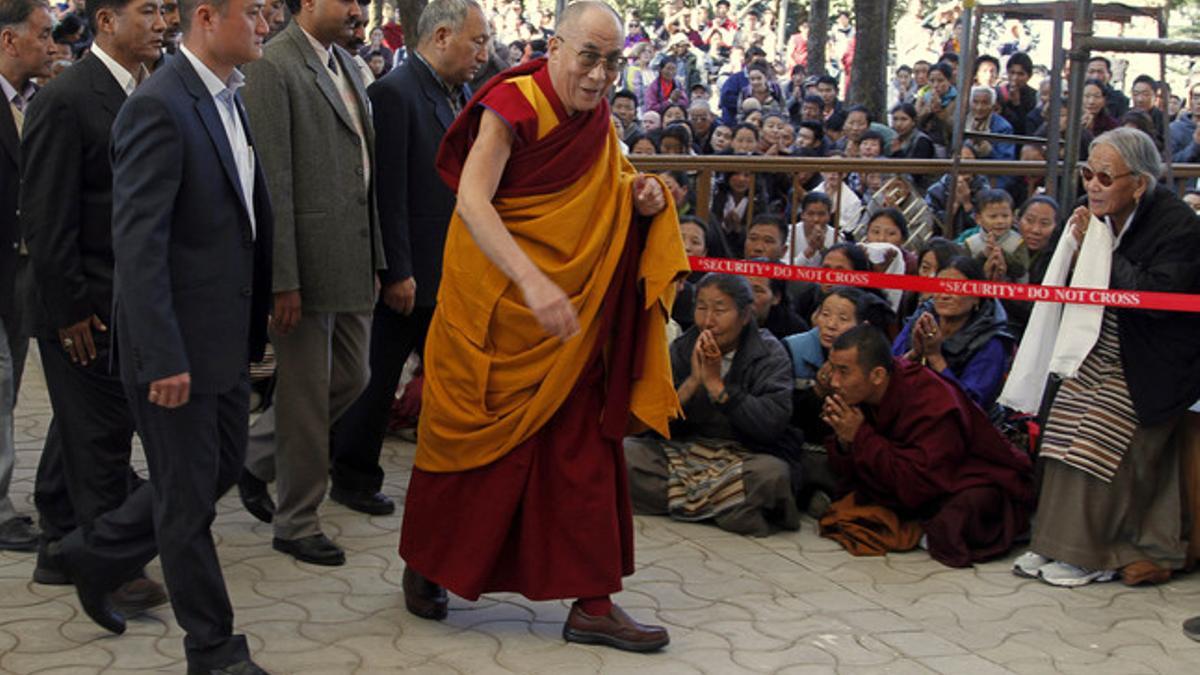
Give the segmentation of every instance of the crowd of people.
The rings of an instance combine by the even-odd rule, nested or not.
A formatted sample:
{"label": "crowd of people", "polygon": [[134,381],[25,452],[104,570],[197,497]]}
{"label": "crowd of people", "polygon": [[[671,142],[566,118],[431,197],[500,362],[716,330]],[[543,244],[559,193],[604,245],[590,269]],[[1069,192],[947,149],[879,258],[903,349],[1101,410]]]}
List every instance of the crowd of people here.
{"label": "crowd of people", "polygon": [[[1066,588],[1096,582],[1161,583],[1195,563],[1200,429],[1200,318],[1190,314],[856,288],[687,271],[685,254],[927,277],[1141,291],[1200,292],[1200,192],[1164,182],[1164,161],[1200,163],[1200,83],[1193,84],[1176,112],[1161,114],[1159,82],[1141,75],[1122,93],[1104,56],[1087,62],[1080,204],[1057,204],[1040,177],[858,171],[722,172],[706,187],[695,171],[636,174],[626,155],[1015,159],[1043,161],[1051,85],[1024,51],[980,56],[973,65],[964,145],[951,147],[959,62],[954,52],[896,67],[887,119],[845,98],[856,46],[851,15],[832,16],[827,64],[809,64],[804,34],[780,42],[772,13],[754,4],[664,2],[660,16],[621,15],[600,2],[578,2],[561,17],[511,1],[432,0],[407,46],[393,6],[370,31],[367,5],[333,0],[94,0],[52,9],[40,0],[0,0],[0,82],[10,109],[0,115],[3,179],[0,255],[0,441],[0,548],[37,551],[35,582],[75,585],[84,612],[111,632],[169,597],[143,566],[158,553],[195,672],[260,672],[237,634],[210,533],[216,498],[235,485],[248,512],[273,526],[273,548],[312,565],[342,566],[347,555],[320,527],[324,496],[367,515],[393,514],[379,457],[410,355],[421,365],[406,393],[419,400],[418,446],[401,532],[406,607],[418,617],[444,619],[447,589],[471,600],[494,589],[578,599],[563,629],[566,640],[651,652],[669,643],[665,628],[638,624],[608,599],[632,568],[631,509],[760,536],[800,527],[803,512],[856,556],[920,548],[955,568],[998,557],[1029,541],[1013,572]],[[54,410],[35,485],[36,525],[6,498],[12,463],[12,416],[29,339],[35,339]],[[248,364],[261,361],[269,340],[274,370],[255,390],[256,421],[251,427]],[[133,435],[141,435],[150,466],[149,483],[130,466]]]}

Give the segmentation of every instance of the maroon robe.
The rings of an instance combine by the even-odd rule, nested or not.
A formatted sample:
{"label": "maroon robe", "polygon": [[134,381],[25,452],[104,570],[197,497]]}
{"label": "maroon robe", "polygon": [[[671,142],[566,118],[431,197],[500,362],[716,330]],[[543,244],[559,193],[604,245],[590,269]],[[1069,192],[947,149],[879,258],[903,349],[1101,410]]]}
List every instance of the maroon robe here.
{"label": "maroon robe", "polygon": [[924,366],[899,358],[880,406],[862,405],[866,420],[854,438],[849,451],[830,446],[830,462],[847,491],[855,492],[860,503],[875,503],[890,509],[906,520],[919,520],[927,536],[930,554],[942,563],[958,568],[1002,555],[1009,550],[1015,538],[1027,532],[1034,502],[1031,459],[1008,442],[992,425],[984,412],[956,386]]}

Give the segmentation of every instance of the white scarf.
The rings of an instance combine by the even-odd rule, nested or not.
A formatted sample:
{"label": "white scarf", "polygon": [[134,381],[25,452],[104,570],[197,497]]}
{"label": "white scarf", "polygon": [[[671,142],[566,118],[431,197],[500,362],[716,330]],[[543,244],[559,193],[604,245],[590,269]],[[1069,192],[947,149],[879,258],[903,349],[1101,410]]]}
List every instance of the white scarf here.
{"label": "white scarf", "polygon": [[[999,401],[1013,410],[1036,414],[1040,409],[1048,372],[1067,378],[1075,376],[1083,362],[1099,339],[1105,306],[1036,302]],[[1081,249],[1069,227],[1063,234],[1048,267],[1043,284],[1049,286],[1063,286],[1071,272],[1071,258],[1079,249],[1070,288],[1108,289],[1113,251],[1118,241],[1113,236],[1111,225],[1092,216]]]}

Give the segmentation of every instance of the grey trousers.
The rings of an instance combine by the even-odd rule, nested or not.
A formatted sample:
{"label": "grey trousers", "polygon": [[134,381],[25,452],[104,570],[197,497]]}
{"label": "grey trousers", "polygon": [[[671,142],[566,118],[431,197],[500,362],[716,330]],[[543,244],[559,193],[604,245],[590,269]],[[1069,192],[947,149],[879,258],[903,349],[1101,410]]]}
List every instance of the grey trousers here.
{"label": "grey trousers", "polygon": [[0,523],[10,520],[17,515],[9,494],[15,463],[14,412],[27,350],[28,340],[17,335],[16,327],[8,325],[12,320],[7,321],[0,315]]}
{"label": "grey trousers", "polygon": [[[756,536],[766,536],[779,529],[799,529],[800,516],[791,487],[789,466],[782,460],[767,454],[754,454],[743,461],[742,478],[746,496],[743,503],[716,516],[713,520],[718,527],[733,533]],[[666,455],[656,440],[630,437],[625,439],[624,446],[632,502],[636,513],[644,515],[668,515],[667,495],[669,471]]]}
{"label": "grey trousers", "polygon": [[260,420],[265,428],[270,421],[274,422],[274,444],[264,428],[253,430],[246,461],[246,470],[263,481],[276,481],[276,511],[273,523],[275,535],[278,539],[293,540],[321,533],[317,511],[328,487],[330,460],[329,439],[331,426],[361,394],[369,379],[368,351],[371,313],[306,313],[288,335],[270,334],[277,361],[276,382],[272,420]]}

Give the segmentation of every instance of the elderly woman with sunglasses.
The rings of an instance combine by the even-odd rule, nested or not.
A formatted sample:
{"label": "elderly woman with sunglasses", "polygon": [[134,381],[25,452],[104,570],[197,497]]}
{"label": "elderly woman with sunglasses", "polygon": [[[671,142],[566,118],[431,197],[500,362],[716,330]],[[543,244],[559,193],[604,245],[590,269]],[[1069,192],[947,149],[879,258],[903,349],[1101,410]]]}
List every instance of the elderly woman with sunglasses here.
{"label": "elderly woman with sunglasses", "polygon": [[[1181,508],[1181,479],[1178,434],[1186,412],[1200,396],[1200,314],[1129,309],[1067,307],[1058,327],[1034,314],[1024,341],[1041,339],[1042,326],[1053,327],[1077,354],[1049,408],[1041,448],[1044,471],[1030,551],[1017,559],[1013,572],[1059,586],[1071,587],[1120,578],[1127,584],[1162,583],[1184,565],[1188,533]],[[1078,208],[1067,223],[1060,245],[1058,268],[1053,261],[1046,282],[1070,261],[1072,276],[1095,274],[1102,285],[1106,266],[1109,290],[1200,293],[1200,218],[1166,187],[1156,182],[1163,169],[1153,140],[1141,131],[1122,127],[1105,133],[1092,142],[1088,163],[1079,170],[1086,189],[1086,205]],[[1071,356],[1056,347],[1055,359]]]}

